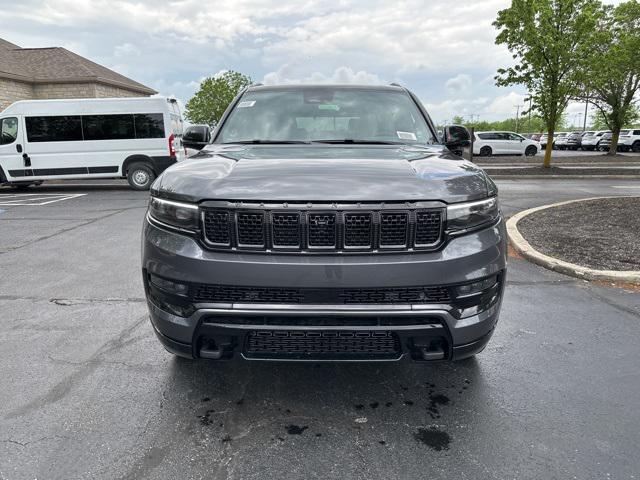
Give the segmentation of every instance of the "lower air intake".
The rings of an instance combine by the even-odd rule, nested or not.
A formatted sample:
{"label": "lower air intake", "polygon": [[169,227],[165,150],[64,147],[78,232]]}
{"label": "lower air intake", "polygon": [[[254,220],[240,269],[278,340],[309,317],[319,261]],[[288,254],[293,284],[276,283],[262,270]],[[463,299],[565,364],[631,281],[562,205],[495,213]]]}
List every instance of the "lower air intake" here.
{"label": "lower air intake", "polygon": [[249,358],[294,359],[316,360],[398,359],[401,354],[400,340],[394,332],[376,331],[311,331],[289,330],[274,330],[272,331],[252,331],[247,334],[244,355]]}

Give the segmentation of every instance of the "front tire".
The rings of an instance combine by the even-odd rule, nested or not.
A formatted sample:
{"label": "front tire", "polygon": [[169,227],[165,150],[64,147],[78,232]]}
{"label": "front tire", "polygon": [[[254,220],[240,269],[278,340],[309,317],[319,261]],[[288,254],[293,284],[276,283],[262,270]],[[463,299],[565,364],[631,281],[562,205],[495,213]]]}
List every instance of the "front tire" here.
{"label": "front tire", "polygon": [[535,146],[531,145],[525,149],[525,155],[531,157],[536,155],[537,153],[537,149]]}
{"label": "front tire", "polygon": [[484,146],[480,149],[479,154],[480,156],[487,157],[492,155],[492,151],[491,147],[485,146]]}
{"label": "front tire", "polygon": [[133,163],[127,171],[127,179],[129,184],[134,190],[143,191],[149,190],[150,187],[156,177],[155,173],[149,165],[144,163]]}
{"label": "front tire", "polygon": [[632,146],[631,149],[633,152],[638,153],[640,152],[640,139],[639,141],[635,141]]}

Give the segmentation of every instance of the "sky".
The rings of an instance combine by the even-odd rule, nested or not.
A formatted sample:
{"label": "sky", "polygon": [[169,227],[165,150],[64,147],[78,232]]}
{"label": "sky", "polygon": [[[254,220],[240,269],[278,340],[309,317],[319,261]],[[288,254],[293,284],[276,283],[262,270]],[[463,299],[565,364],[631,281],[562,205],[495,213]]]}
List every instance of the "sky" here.
{"label": "sky", "polygon": [[[525,104],[526,91],[519,87],[495,87],[494,77],[498,68],[512,63],[512,57],[505,47],[495,45],[496,30],[492,25],[499,10],[509,6],[509,0],[393,0],[300,0],[293,2],[277,0],[0,0],[0,37],[23,47],[62,46],[157,90],[161,95],[176,96],[183,104],[194,94],[203,78],[228,70],[235,70],[250,76],[254,82],[269,84],[292,83],[355,83],[382,84],[397,82],[415,92],[439,124],[457,115],[484,120],[497,120],[516,116],[516,106]],[[585,104],[572,104],[568,110],[569,121],[579,123]]]}

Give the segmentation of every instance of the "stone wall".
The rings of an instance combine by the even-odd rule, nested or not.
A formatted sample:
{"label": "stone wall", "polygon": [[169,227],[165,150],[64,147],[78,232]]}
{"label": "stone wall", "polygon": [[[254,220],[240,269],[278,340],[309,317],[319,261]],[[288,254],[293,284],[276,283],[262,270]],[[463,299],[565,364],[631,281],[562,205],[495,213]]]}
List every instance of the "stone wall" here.
{"label": "stone wall", "polygon": [[12,103],[19,100],[36,99],[92,98],[142,97],[147,95],[121,88],[95,83],[62,83],[32,84],[0,78],[0,111],[7,107]]}
{"label": "stone wall", "polygon": [[3,110],[15,101],[31,99],[35,98],[34,90],[31,84],[8,79],[0,78],[0,111]]}
{"label": "stone wall", "polygon": [[125,89],[107,85],[101,84],[95,84],[96,97],[101,98],[109,98],[132,97],[145,97],[149,95]]}

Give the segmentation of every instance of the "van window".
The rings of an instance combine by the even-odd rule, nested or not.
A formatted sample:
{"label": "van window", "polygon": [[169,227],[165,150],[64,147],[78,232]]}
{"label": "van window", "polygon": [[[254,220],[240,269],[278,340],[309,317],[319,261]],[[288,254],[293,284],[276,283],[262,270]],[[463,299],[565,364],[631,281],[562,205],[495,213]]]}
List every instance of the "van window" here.
{"label": "van window", "polygon": [[127,139],[131,139],[135,138],[134,120],[132,115],[90,115],[82,117],[84,140],[104,140]]}
{"label": "van window", "polygon": [[52,116],[46,117],[25,117],[27,137],[29,142],[48,142],[71,141],[79,141],[83,139],[82,131],[81,116]]}
{"label": "van window", "polygon": [[15,117],[11,117],[7,118],[0,119],[0,145],[5,145],[13,143],[17,139],[18,127],[18,119]]}
{"label": "van window", "polygon": [[163,138],[165,135],[163,114],[159,113],[155,114],[134,114],[134,121],[136,138]]}

